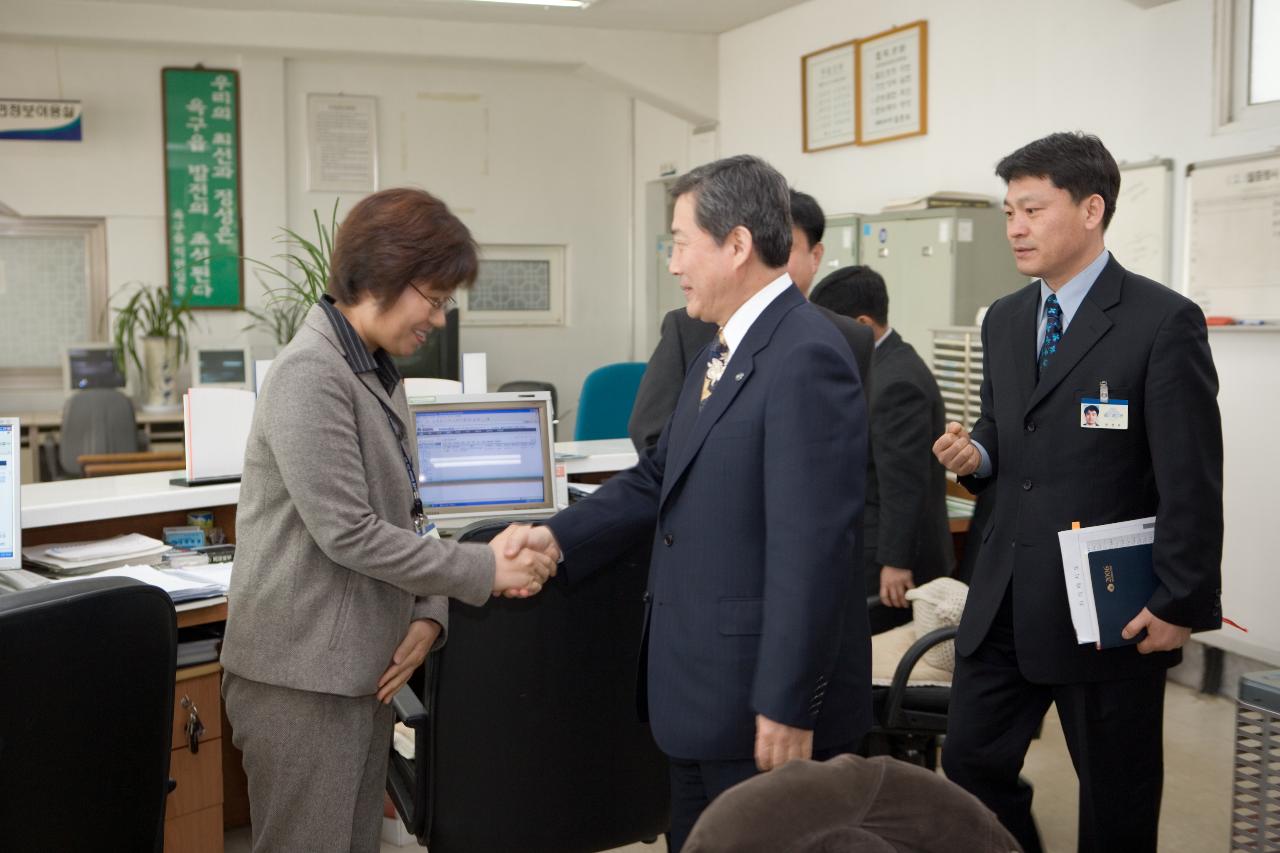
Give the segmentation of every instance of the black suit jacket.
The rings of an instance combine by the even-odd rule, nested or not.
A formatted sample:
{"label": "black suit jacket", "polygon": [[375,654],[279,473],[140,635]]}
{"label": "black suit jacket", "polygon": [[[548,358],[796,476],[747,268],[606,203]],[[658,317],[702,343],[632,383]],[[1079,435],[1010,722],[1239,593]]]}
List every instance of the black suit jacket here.
{"label": "black suit jacket", "polygon": [[[1180,652],[1140,655],[1133,646],[1101,651],[1077,644],[1069,613],[1057,534],[1077,521],[1086,526],[1156,516],[1154,566],[1160,585],[1146,606],[1160,619],[1196,630],[1220,628],[1220,570],[1222,539],[1222,432],[1216,397],[1218,385],[1201,310],[1192,301],[1157,283],[1127,271],[1112,257],[1082,302],[1046,371],[1036,380],[1036,346],[1039,281],[992,304],[983,323],[984,367],[981,416],[972,435],[990,454],[994,472],[989,478],[963,478],[970,490],[995,489],[997,505],[982,535],[983,543],[957,640],[958,652],[969,656],[983,640],[1010,584],[1016,649],[1020,672],[1033,683],[1065,683],[1130,678],[1179,662]],[[1107,381],[1111,398],[1129,400],[1128,430],[1082,429],[1081,399],[1098,397],[1100,382]]]}
{"label": "black suit jacket", "polygon": [[[697,358],[701,351],[715,336],[717,325],[690,318],[685,309],[675,309],[665,314],[661,326],[661,338],[649,361],[639,387],[629,421],[628,432],[638,452],[655,444],[661,431],[674,411],[679,393],[691,366],[697,361],[700,371],[706,362]],[[853,352],[864,390],[869,388],[874,337],[869,329],[848,318],[821,307],[814,306],[838,327]]]}
{"label": "black suit jacket", "polygon": [[875,350],[872,361],[876,380],[870,391],[870,424],[872,465],[868,472],[868,499],[864,520],[868,594],[879,593],[879,568],[888,565],[911,570],[916,586],[950,572],[954,559],[946,507],[946,471],[932,454],[932,445],[945,428],[945,407],[936,381],[921,357],[893,330]]}
{"label": "black suit jacket", "polygon": [[644,666],[648,713],[656,743],[670,756],[700,760],[748,759],[753,755],[756,713],[790,726],[813,729],[815,749],[856,742],[870,725],[870,645],[862,578],[856,568],[866,460],[866,409],[852,354],[832,325],[791,286],[766,307],[734,352],[713,394],[699,410],[702,374],[691,370],[681,390],[674,414],[654,447],[642,452],[638,464],[547,522],[564,552],[563,572],[569,582],[608,564],[638,537],[652,535]]}

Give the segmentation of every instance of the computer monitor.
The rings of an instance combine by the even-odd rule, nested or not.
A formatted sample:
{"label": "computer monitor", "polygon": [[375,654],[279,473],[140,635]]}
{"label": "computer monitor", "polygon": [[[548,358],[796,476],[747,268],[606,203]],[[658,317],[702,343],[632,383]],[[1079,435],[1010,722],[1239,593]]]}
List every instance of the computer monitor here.
{"label": "computer monitor", "polygon": [[460,342],[458,309],[448,311],[445,327],[431,330],[425,343],[411,356],[392,358],[405,378],[434,378],[460,380]]}
{"label": "computer monitor", "polygon": [[191,387],[222,387],[252,390],[254,386],[254,365],[250,350],[241,346],[214,346],[192,347],[191,354]]}
{"label": "computer monitor", "polygon": [[555,512],[554,452],[548,391],[438,396],[431,402],[411,405],[420,469],[419,486],[425,510],[432,521],[443,528],[484,517],[544,517]]}
{"label": "computer monitor", "polygon": [[116,366],[114,346],[109,343],[71,344],[64,349],[63,368],[63,389],[69,391],[73,391],[91,388],[115,388],[124,389],[127,385],[127,376]]}
{"label": "computer monitor", "polygon": [[0,418],[0,570],[21,568],[21,451],[20,426],[17,418]]}

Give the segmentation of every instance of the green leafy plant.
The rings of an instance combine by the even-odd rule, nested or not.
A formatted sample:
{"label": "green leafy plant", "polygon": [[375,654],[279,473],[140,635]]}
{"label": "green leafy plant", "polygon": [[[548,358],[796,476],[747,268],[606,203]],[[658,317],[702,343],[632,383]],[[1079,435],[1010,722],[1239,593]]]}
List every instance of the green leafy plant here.
{"label": "green leafy plant", "polygon": [[113,342],[117,366],[124,372],[126,356],[142,373],[143,367],[137,344],[137,338],[157,337],[171,339],[176,342],[179,359],[185,362],[189,353],[189,328],[196,320],[187,295],[175,304],[167,287],[158,285],[148,286],[135,281],[126,285],[138,286],[117,313],[113,325]]}
{"label": "green leafy plant", "polygon": [[314,242],[287,228],[282,228],[274,239],[285,246],[285,251],[273,256],[274,263],[244,258],[257,267],[255,275],[269,297],[262,310],[245,309],[256,321],[245,327],[246,331],[256,328],[271,334],[278,345],[284,345],[290,341],[303,321],[307,312],[326,291],[334,242],[338,229],[338,201],[335,201],[328,225],[323,224],[317,211],[312,211],[317,234]]}

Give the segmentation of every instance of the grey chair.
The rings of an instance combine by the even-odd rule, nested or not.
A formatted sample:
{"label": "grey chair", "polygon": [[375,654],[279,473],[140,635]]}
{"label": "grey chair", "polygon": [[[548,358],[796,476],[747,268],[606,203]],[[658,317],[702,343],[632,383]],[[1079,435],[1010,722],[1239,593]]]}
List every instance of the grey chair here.
{"label": "grey chair", "polygon": [[174,605],[162,589],[124,578],[89,578],[0,595],[0,797],[0,851],[161,851],[171,757],[177,628]]}
{"label": "grey chair", "polygon": [[43,480],[62,480],[83,477],[83,472],[77,458],[84,454],[135,452],[147,450],[150,443],[137,426],[132,400],[115,389],[85,389],[71,393],[64,407],[59,438],[47,437],[40,449]]}

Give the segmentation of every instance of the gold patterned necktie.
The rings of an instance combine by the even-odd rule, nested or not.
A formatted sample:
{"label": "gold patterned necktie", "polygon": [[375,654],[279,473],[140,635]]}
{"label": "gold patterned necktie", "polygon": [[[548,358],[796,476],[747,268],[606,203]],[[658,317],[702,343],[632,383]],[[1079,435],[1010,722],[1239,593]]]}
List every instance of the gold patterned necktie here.
{"label": "gold patterned necktie", "polygon": [[700,410],[711,394],[722,375],[729,360],[729,349],[722,328],[718,330],[716,340],[712,342],[709,351],[709,355],[702,387],[699,406]]}

